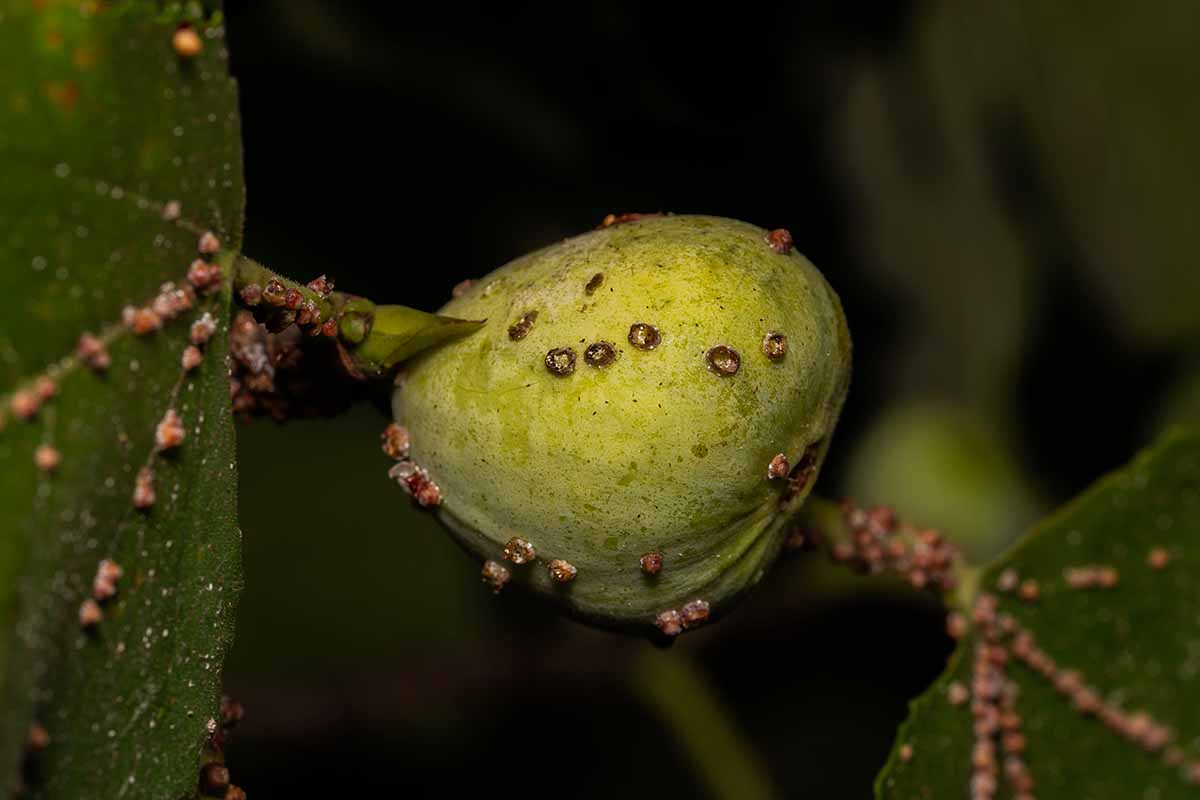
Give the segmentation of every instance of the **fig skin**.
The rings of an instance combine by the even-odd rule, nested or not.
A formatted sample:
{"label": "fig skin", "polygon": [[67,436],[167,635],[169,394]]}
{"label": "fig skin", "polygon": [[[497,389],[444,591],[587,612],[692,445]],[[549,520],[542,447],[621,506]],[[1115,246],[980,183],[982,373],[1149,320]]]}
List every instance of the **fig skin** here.
{"label": "fig skin", "polygon": [[[421,355],[406,365],[393,398],[394,416],[412,435],[411,457],[442,490],[437,516],[470,553],[508,565],[513,579],[561,603],[570,614],[603,627],[651,631],[659,614],[703,599],[715,618],[761,578],[780,550],[789,519],[808,495],[826,451],[850,381],[851,342],[839,299],[816,268],[794,250],[779,252],[763,229],[735,220],[706,216],[656,216],[594,230],[523,256],[490,273],[441,309],[446,316],[488,320],[480,331]],[[536,548],[536,559],[521,566],[502,561],[505,544],[517,536]],[[653,325],[658,338],[651,350],[631,345],[631,325]],[[554,581],[546,565],[562,558],[578,571],[569,583]],[[616,356],[599,367],[584,355],[598,341],[612,345]],[[662,554],[662,568],[654,577],[643,574],[638,559],[650,551]],[[780,452],[788,459],[792,476],[771,479],[767,468]],[[737,351],[738,365],[732,374],[726,350],[715,370],[710,351],[719,346]],[[573,371],[546,355],[565,347],[576,353]],[[775,338],[768,358],[763,339],[779,332],[786,337],[786,353],[780,358]],[[646,345],[645,328],[634,337]]]}

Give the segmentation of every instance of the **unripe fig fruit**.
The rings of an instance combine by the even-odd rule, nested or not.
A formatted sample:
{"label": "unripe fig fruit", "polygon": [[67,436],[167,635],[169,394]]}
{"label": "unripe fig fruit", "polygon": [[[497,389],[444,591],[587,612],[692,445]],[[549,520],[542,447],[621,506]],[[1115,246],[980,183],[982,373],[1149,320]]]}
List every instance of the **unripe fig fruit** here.
{"label": "unripe fig fruit", "polygon": [[523,583],[561,603],[572,615],[603,626],[675,633],[717,615],[760,579],[779,551],[787,522],[806,497],[821,464],[848,387],[851,343],[838,298],[815,267],[791,248],[791,237],[733,220],[703,216],[654,216],[595,230],[524,256],[487,275],[441,309],[449,317],[488,320],[481,330],[409,361],[393,398],[395,417],[411,434],[411,462],[400,472],[411,477],[416,466],[440,489],[439,517],[468,551],[508,568],[513,583]]}

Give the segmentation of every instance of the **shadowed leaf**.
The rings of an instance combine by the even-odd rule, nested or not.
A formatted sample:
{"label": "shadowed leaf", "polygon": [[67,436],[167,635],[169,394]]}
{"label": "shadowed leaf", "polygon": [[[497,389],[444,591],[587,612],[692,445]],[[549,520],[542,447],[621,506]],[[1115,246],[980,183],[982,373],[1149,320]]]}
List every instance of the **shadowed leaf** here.
{"label": "shadowed leaf", "polygon": [[[194,793],[201,752],[217,709],[221,666],[230,641],[241,580],[227,358],[229,290],[200,294],[154,332],[137,337],[120,325],[124,306],[150,304],[168,280],[182,288],[202,233],[211,229],[223,244],[215,259],[228,270],[241,236],[243,196],[236,89],[227,72],[220,15],[195,19],[177,3],[0,3],[0,298],[0,541],[0,792],[24,784],[34,797],[175,798]],[[115,596],[103,603],[103,620],[86,632],[78,621],[81,603],[91,597],[99,560],[111,557],[124,569]],[[186,374],[180,363],[192,323],[207,311],[217,325],[200,365]],[[169,452],[155,453],[155,427],[171,406],[181,415],[185,441]],[[98,335],[112,361],[108,369],[92,370],[73,355],[84,331]],[[139,512],[131,500],[141,468],[151,469],[157,503]],[[172,49],[177,27],[192,23],[203,51],[184,59]],[[21,418],[41,376],[57,387],[30,419]],[[41,445],[51,445],[60,457],[56,470],[35,467],[35,454]],[[47,747],[25,754],[27,733],[35,724],[49,734]]]}
{"label": "shadowed leaf", "polygon": [[[1200,583],[1196,580],[1200,541],[1200,433],[1174,432],[1036,527],[1016,547],[983,573],[975,611],[985,596],[996,598],[995,625],[975,618],[947,670],[927,693],[914,702],[910,719],[901,727],[894,752],[876,784],[879,798],[969,797],[978,704],[993,686],[1015,681],[1015,704],[1024,751],[1020,761],[1034,781],[1037,798],[1073,798],[1190,797],[1199,793],[1200,735]],[[1001,798],[1016,796],[1006,776],[1004,726],[990,740]],[[980,644],[1005,652],[1003,667],[978,683],[975,666]]]}

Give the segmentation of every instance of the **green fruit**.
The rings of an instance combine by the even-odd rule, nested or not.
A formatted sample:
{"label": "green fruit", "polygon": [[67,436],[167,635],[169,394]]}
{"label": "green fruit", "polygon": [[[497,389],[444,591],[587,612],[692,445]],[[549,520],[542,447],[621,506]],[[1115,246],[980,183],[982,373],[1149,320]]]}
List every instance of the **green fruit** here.
{"label": "green fruit", "polygon": [[[848,386],[851,345],[840,302],[816,268],[790,248],[790,237],[736,221],[703,215],[641,218],[577,236],[513,261],[488,275],[440,311],[447,316],[488,320],[482,330],[409,361],[394,400],[395,416],[411,433],[411,462],[424,470],[415,484],[410,464],[399,467],[412,489],[428,477],[440,490],[438,516],[467,549],[488,560],[484,578],[499,586],[509,576],[558,601],[573,615],[606,627],[660,629],[670,635],[719,613],[762,576],[780,549],[788,519],[804,500],[824,456]],[[655,558],[642,569],[643,555],[661,554],[661,569],[652,575]]]}

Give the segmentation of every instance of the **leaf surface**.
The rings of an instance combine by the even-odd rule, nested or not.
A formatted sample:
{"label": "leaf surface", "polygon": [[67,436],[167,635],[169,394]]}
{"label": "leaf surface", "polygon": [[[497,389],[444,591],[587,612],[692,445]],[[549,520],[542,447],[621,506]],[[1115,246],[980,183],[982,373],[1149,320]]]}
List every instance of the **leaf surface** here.
{"label": "leaf surface", "polygon": [[[982,574],[979,591],[996,599],[996,619],[1012,617],[1011,633],[997,632],[989,645],[1003,648],[1008,657],[1000,673],[1017,688],[1015,704],[1025,748],[1021,759],[1035,783],[1036,798],[1200,798],[1200,546],[1200,433],[1175,431],[1167,435],[1123,469],[1103,479],[1037,527]],[[989,626],[972,617],[972,624],[943,675],[914,705],[877,784],[878,798],[968,798],[976,733],[973,705],[984,695],[975,680],[976,654]],[[1017,796],[1005,777],[1003,728],[991,741],[998,772],[998,799]],[[1104,568],[1115,570],[1115,584],[1080,586],[1083,574],[1098,578]],[[1023,631],[1047,664],[1017,642]],[[970,692],[971,698],[956,705],[954,683]],[[1021,590],[1036,585],[1036,599]]]}
{"label": "leaf surface", "polygon": [[[231,639],[241,576],[235,505],[236,470],[228,382],[229,267],[240,244],[243,194],[236,88],[227,71],[220,12],[194,4],[130,2],[0,2],[0,421],[0,689],[0,787],[25,786],[33,796],[76,798],[171,798],[194,794],[201,753],[217,715],[221,666]],[[137,336],[121,325],[123,307],[151,304],[166,281],[181,289],[205,230],[219,237],[226,281],[147,335]],[[87,631],[80,625],[79,606],[91,596],[98,563],[107,557],[123,567],[116,596],[103,603],[103,620]],[[191,323],[207,311],[217,324],[201,364],[189,373],[180,365]],[[177,410],[186,436],[180,447],[156,454],[154,431],[169,407]],[[74,354],[85,331],[104,342],[112,365],[94,370]],[[176,54],[172,38],[186,22],[199,37],[203,51],[189,60]],[[152,471],[156,504],[140,511],[131,500],[142,468]],[[16,412],[43,380],[56,391],[28,420]],[[43,727],[50,740],[41,752],[26,752],[30,726]],[[55,449],[60,463],[51,472],[34,465],[41,446]]]}

